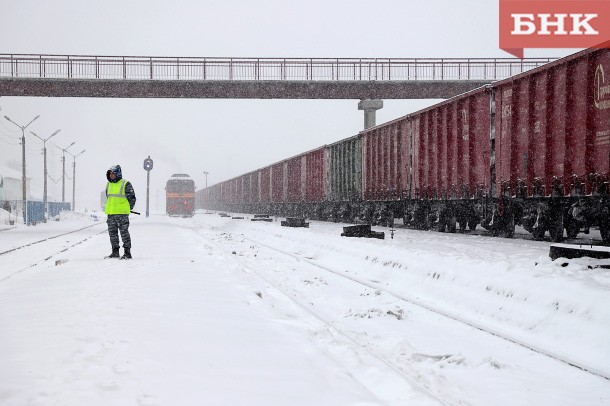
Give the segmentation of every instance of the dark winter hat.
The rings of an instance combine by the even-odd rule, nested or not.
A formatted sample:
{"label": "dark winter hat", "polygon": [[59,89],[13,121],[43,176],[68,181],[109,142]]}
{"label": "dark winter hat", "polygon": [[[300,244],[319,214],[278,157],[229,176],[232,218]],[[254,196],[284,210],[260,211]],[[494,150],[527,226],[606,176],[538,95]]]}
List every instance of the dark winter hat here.
{"label": "dark winter hat", "polygon": [[111,181],[110,176],[111,171],[114,175],[115,173],[116,177],[114,181],[115,182],[121,179],[122,179],[122,173],[120,165],[114,165],[110,167],[111,168],[107,171],[106,176],[108,181]]}

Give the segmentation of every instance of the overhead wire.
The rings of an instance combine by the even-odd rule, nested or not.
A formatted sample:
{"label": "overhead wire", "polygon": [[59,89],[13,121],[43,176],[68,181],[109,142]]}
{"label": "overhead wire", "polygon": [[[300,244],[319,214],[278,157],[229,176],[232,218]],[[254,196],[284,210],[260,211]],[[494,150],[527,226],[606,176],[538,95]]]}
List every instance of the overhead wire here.
{"label": "overhead wire", "polygon": [[21,138],[21,136],[9,134],[5,133],[7,132],[1,131],[0,130],[0,134],[13,139],[17,140]]}
{"label": "overhead wire", "polygon": [[20,141],[20,137],[13,136],[9,134],[3,133],[5,132],[0,131],[0,140],[1,140],[11,145],[19,145]]}
{"label": "overhead wire", "polygon": [[29,147],[26,143],[26,150],[30,155],[41,154],[43,153],[42,149],[38,150],[39,149],[35,149],[31,147]]}
{"label": "overhead wire", "polygon": [[12,132],[17,132],[18,130],[11,128],[6,125],[3,120],[0,120],[0,126],[1,124],[3,128],[4,127],[7,131]]}
{"label": "overhead wire", "polygon": [[9,145],[20,145],[20,143],[18,142],[14,142],[8,141],[3,138],[0,137],[0,141],[1,141]]}

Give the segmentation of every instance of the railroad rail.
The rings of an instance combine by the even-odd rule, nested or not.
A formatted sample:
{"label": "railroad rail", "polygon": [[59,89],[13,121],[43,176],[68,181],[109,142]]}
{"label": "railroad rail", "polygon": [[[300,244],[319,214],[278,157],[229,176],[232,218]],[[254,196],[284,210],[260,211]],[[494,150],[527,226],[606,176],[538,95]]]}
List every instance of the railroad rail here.
{"label": "railroad rail", "polygon": [[528,342],[523,338],[510,333],[474,318],[459,314],[449,309],[445,309],[432,303],[427,302],[417,297],[397,292],[385,286],[381,286],[377,283],[365,280],[352,275],[347,274],[320,264],[313,260],[302,255],[297,254],[251,239],[240,233],[239,237],[250,242],[294,259],[300,262],[304,262],[318,269],[377,291],[382,291],[392,297],[443,317],[493,336],[559,362],[604,379],[610,381],[610,375],[607,374],[597,369],[555,353],[537,345]]}

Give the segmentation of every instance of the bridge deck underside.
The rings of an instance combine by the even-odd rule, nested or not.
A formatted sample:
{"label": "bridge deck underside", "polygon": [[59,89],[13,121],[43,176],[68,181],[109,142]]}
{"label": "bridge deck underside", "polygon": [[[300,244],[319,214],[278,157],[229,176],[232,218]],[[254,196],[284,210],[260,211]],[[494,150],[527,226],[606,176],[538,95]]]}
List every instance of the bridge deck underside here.
{"label": "bridge deck underside", "polygon": [[119,98],[207,98],[230,99],[438,99],[446,99],[490,83],[490,81],[421,81],[372,81],[368,82],[348,81],[236,81],[136,80],[97,80],[61,79],[0,78],[0,96],[84,97]]}

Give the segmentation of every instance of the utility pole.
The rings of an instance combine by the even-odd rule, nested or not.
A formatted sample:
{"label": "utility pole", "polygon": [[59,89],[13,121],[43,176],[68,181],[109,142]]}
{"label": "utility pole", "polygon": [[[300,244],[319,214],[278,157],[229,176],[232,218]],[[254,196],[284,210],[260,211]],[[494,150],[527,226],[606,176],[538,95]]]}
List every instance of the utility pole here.
{"label": "utility pole", "polygon": [[68,152],[73,158],[73,179],[72,177],[73,183],[72,203],[72,210],[74,213],[75,209],[75,188],[76,178],[75,173],[76,173],[75,169],[76,165],[76,158],[80,155],[86,151],[87,150],[83,150],[74,156],[72,153]]}
{"label": "utility pole", "polygon": [[32,131],[29,132],[38,138],[43,141],[43,145],[44,167],[44,185],[43,194],[44,216],[44,222],[47,223],[48,211],[47,186],[47,155],[46,142],[60,131],[58,128],[55,132],[45,139],[42,138]]}
{"label": "utility pole", "polygon": [[73,141],[70,145],[63,149],[57,146],[57,148],[61,150],[62,152],[62,203],[65,202],[65,153],[71,146],[75,144]]}
{"label": "utility pole", "polygon": [[203,172],[205,176],[205,184],[206,190],[208,186],[207,181],[207,175],[210,173],[206,171]]}
{"label": "utility pole", "polygon": [[13,121],[8,116],[4,116],[6,120],[10,122],[19,127],[22,131],[22,137],[21,141],[22,147],[22,208],[23,212],[24,224],[28,224],[27,213],[27,206],[26,183],[26,160],[25,137],[25,129],[37,119],[41,116],[37,115],[25,126],[21,126]]}

